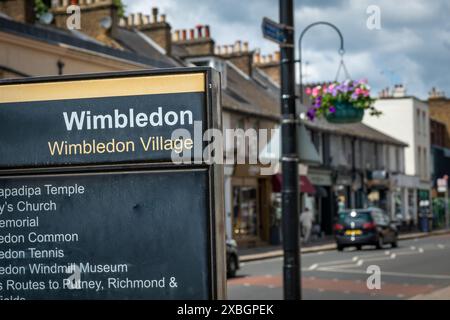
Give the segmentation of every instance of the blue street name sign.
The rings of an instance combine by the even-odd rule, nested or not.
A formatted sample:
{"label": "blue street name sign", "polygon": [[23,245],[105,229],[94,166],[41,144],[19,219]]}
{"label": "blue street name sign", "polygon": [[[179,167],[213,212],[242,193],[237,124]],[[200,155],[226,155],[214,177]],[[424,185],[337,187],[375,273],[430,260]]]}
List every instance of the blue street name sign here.
{"label": "blue street name sign", "polygon": [[286,28],[282,25],[266,17],[263,18],[262,26],[262,30],[264,38],[280,44],[284,44],[287,41],[286,36]]}

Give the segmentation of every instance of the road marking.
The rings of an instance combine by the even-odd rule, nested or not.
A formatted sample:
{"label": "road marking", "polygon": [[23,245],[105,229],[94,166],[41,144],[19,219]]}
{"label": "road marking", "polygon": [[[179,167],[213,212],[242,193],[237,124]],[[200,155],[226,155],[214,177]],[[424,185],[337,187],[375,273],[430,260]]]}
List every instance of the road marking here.
{"label": "road marking", "polygon": [[360,257],[356,256],[352,258],[353,259],[351,260],[356,262],[356,261],[360,259],[358,258]]}
{"label": "road marking", "polygon": [[396,254],[394,253],[393,252],[390,256],[391,259],[395,259],[396,258]]}
{"label": "road marking", "polygon": [[414,251],[415,249],[416,251],[416,247],[415,246],[411,246],[410,249]]}
{"label": "road marking", "polygon": [[385,255],[390,255],[390,251],[388,250],[386,250],[385,253]]}
{"label": "road marking", "polygon": [[246,287],[250,287],[251,285],[248,283],[244,283],[245,288]]}
{"label": "road marking", "polygon": [[269,290],[270,289],[274,289],[276,287],[273,285],[268,285]]}
{"label": "road marking", "polygon": [[324,292],[325,290],[322,288],[318,288],[319,293],[320,292]]}
{"label": "road marking", "polygon": [[362,266],[364,262],[365,261],[361,259],[361,260],[358,261],[356,265],[358,266]]}
{"label": "road marking", "polygon": [[424,249],[423,248],[419,248],[418,251],[419,253],[423,253],[424,251]]}
{"label": "road marking", "polygon": [[442,244],[437,244],[437,246],[439,249],[443,249],[446,247]]}
{"label": "road marking", "polygon": [[310,270],[315,270],[318,266],[318,264],[314,264],[312,265],[307,269]]}
{"label": "road marking", "polygon": [[[450,275],[433,275],[419,274],[409,273],[391,272],[383,271],[382,274],[384,276],[394,276],[412,278],[434,279],[437,279],[450,280]],[[354,270],[333,268],[327,267],[322,267],[324,268],[319,268],[316,270],[321,271],[338,273],[359,274],[367,274],[365,270]]]}
{"label": "road marking", "polygon": [[397,298],[403,298],[406,296],[402,294],[397,294]]}
{"label": "road marking", "polygon": [[279,261],[283,260],[283,257],[274,257],[276,258],[271,258],[258,260],[245,262],[246,263],[241,263],[241,266],[247,265],[260,264],[268,262],[272,262]]}
{"label": "road marking", "polygon": [[268,278],[272,278],[273,276],[269,274],[266,274],[265,277]]}
{"label": "road marking", "polygon": [[317,255],[322,255],[325,253],[323,251],[319,251],[318,253],[317,251]]}

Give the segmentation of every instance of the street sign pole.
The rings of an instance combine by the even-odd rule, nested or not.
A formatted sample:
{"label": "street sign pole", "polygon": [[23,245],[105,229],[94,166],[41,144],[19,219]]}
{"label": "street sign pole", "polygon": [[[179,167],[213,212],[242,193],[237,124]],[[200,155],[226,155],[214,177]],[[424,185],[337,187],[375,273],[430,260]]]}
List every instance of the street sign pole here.
{"label": "street sign pole", "polygon": [[284,258],[283,267],[284,299],[289,300],[296,300],[301,299],[300,274],[299,218],[299,187],[297,141],[297,124],[295,102],[296,98],[295,94],[294,41],[294,15],[293,0],[280,0],[280,24],[284,27],[285,41],[280,43],[281,61],[281,107],[282,121],[281,125],[282,139],[282,177],[283,181],[282,188],[282,221]]}

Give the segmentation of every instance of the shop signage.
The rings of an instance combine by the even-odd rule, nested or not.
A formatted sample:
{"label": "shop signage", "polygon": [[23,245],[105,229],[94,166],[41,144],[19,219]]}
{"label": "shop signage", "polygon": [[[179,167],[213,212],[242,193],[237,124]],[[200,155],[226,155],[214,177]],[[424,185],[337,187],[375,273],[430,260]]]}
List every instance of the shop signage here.
{"label": "shop signage", "polygon": [[[70,77],[59,77],[7,81],[0,84],[0,299],[224,299],[225,286],[224,233],[218,226],[223,225],[222,170],[219,166],[196,158],[194,152],[189,154],[198,161],[180,164],[171,162],[173,154],[204,148],[205,141],[195,139],[195,125],[200,126],[200,133],[212,128],[219,128],[220,107],[218,103],[219,75],[208,67],[172,71],[151,71]],[[171,133],[176,129],[182,129],[193,136],[176,139]]]}
{"label": "shop signage", "polygon": [[448,180],[446,179],[437,179],[437,184],[438,192],[443,193],[445,193],[447,191],[448,185]]}

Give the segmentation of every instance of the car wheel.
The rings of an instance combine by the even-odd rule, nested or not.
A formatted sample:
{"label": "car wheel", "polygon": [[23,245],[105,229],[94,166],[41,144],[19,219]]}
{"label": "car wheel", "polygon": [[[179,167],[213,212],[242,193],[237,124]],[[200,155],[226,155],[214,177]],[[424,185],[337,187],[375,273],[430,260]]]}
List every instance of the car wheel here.
{"label": "car wheel", "polygon": [[340,245],[337,245],[337,250],[339,251],[343,251],[344,250],[344,246]]}
{"label": "car wheel", "polygon": [[376,246],[377,249],[382,249],[384,245],[384,241],[382,236],[379,236],[378,239]]}
{"label": "car wheel", "polygon": [[397,248],[398,246],[398,240],[396,239],[391,243],[391,247],[393,248]]}
{"label": "car wheel", "polygon": [[237,264],[236,257],[232,256],[231,256],[229,261],[228,263],[228,267],[227,274],[229,278],[233,278],[236,276],[237,270]]}

